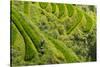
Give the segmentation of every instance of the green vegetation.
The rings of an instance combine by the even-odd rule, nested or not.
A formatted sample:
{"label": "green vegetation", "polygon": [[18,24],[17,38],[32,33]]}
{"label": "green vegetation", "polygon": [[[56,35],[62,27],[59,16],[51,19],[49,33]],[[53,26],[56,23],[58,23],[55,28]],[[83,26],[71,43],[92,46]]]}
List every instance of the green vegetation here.
{"label": "green vegetation", "polygon": [[11,1],[11,60],[12,66],[32,65],[51,64],[69,63],[84,62],[96,61],[96,10],[95,6],[91,5],[90,6],[86,5],[79,5],[69,4],[51,3],[36,2],[26,1]]}

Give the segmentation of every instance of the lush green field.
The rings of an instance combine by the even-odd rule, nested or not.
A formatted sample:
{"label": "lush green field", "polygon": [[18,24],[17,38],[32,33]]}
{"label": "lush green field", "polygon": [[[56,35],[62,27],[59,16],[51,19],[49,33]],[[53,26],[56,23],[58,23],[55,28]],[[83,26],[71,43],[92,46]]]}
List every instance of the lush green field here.
{"label": "lush green field", "polygon": [[32,65],[49,64],[53,64],[70,63],[74,63],[96,61],[96,10],[95,6],[91,5],[80,5],[70,4],[52,3],[33,2],[23,1],[11,1],[11,42],[11,65],[15,66],[15,65],[19,66],[20,65]]}

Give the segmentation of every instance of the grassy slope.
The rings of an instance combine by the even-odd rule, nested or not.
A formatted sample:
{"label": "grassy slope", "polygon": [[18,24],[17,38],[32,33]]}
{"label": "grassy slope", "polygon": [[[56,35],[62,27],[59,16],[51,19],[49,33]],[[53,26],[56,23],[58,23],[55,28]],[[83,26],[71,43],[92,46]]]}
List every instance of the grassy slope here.
{"label": "grassy slope", "polygon": [[[13,38],[11,39],[13,40],[12,47],[13,48],[19,52],[21,51],[24,53],[20,54],[20,58],[16,60],[17,57],[12,58],[14,63],[12,64],[17,65],[23,64],[21,65],[38,64],[44,64],[59,63],[63,63],[80,62],[85,60],[80,59],[80,58],[79,54],[77,57],[75,50],[74,52],[72,47],[66,46],[67,43],[67,45],[70,44],[63,41],[64,40],[59,41],[59,39],[54,39],[56,38],[54,37],[58,38],[62,36],[62,34],[65,38],[67,36],[69,42],[70,38],[71,35],[72,37],[74,33],[78,33],[74,31],[78,29],[84,33],[87,32],[87,33],[92,31],[89,31],[93,28],[91,28],[93,24],[91,23],[93,23],[90,16],[88,16],[88,14],[82,12],[81,10],[77,9],[77,6],[70,5],[48,4],[43,5],[43,3],[33,3],[29,2],[29,3],[26,2],[19,5],[25,5],[20,8],[19,9],[18,4],[16,5],[15,3],[19,3],[21,1],[13,3],[12,8],[11,21],[12,19],[12,30],[14,27],[14,32],[17,30],[17,33],[19,32],[19,34],[13,33],[12,31]],[[80,19],[84,16],[82,15],[86,16],[87,22],[88,22],[85,29],[87,31],[82,31],[81,27],[83,26],[79,25],[83,23],[83,20]],[[71,27],[65,27],[65,23],[69,25],[68,20],[68,18],[72,24],[72,25],[69,26]],[[43,47],[44,53],[43,55],[41,52],[41,47]],[[71,44],[75,44],[73,39],[72,41],[74,42],[69,43]],[[16,46],[20,47],[21,50],[18,50],[18,48]],[[62,12],[60,12],[61,9],[59,8],[63,7],[62,10]],[[43,45],[41,46],[42,41],[44,41]],[[18,46],[18,44],[19,43],[23,46]],[[73,14],[77,13],[78,11],[78,13],[76,16]],[[74,21],[70,20],[70,19],[74,19]],[[53,31],[52,33],[48,33],[51,31]],[[18,41],[17,38],[19,35],[20,37],[19,36]],[[76,20],[73,18],[77,18]],[[26,10],[27,8],[28,10],[28,11]],[[69,12],[70,10],[71,12],[71,13]],[[68,13],[68,14],[66,13],[67,11]],[[68,30],[64,30],[67,29],[68,28]],[[19,61],[21,60],[22,62]],[[73,12],[72,10],[73,8]],[[19,42],[17,43],[15,42]],[[15,43],[16,45],[14,45]],[[25,8],[22,8],[23,7]],[[45,7],[47,8],[44,8]],[[67,35],[68,34],[70,35]],[[35,61],[36,60],[38,61]]]}

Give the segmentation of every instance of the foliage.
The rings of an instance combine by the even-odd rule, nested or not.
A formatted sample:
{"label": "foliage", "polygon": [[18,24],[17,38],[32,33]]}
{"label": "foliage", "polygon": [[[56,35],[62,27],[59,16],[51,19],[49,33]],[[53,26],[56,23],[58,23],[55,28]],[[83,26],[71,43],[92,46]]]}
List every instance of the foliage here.
{"label": "foliage", "polygon": [[90,5],[91,6],[85,5],[79,5],[69,4],[51,3],[38,2],[24,1],[11,1],[11,52],[12,58],[11,56],[12,65],[27,65],[46,64],[51,64],[68,63],[79,62],[96,61],[96,11],[94,6]]}

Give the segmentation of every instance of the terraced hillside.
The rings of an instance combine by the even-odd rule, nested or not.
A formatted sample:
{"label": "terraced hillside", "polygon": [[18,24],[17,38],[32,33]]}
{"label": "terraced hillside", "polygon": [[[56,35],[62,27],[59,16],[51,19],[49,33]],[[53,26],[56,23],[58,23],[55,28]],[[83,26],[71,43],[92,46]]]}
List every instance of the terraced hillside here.
{"label": "terraced hillside", "polygon": [[31,65],[50,64],[55,64],[68,63],[85,62],[96,61],[96,10],[95,6],[91,5],[90,6],[86,5],[65,4],[57,3],[49,3],[25,1],[11,1],[11,65]]}

